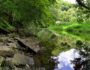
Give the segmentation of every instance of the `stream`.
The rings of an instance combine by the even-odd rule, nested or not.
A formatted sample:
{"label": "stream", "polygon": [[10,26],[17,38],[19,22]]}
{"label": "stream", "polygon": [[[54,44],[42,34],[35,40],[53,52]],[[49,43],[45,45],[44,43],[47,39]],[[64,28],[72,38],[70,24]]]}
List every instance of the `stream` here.
{"label": "stream", "polygon": [[73,61],[76,59],[82,58],[81,57],[79,53],[79,50],[72,48],[74,49],[69,49],[71,50],[61,52],[57,57],[53,57],[53,58],[55,61],[56,65],[54,69],[55,70],[76,70],[74,69],[74,65]]}

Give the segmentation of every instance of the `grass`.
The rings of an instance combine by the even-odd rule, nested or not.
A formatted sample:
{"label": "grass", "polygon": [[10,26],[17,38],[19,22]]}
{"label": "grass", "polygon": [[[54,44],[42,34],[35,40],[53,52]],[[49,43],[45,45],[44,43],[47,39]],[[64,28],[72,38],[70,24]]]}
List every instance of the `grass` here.
{"label": "grass", "polygon": [[49,27],[50,30],[60,35],[63,34],[65,34],[69,36],[73,37],[77,39],[88,41],[90,41],[90,36],[89,38],[90,34],[90,24],[84,24],[86,23],[82,24],[74,23],[76,24],[70,24],[64,25],[66,24],[58,25],[54,25]]}
{"label": "grass", "polygon": [[13,31],[15,28],[8,23],[8,22],[4,20],[4,22],[1,22],[0,25],[0,29],[1,29],[7,32]]}
{"label": "grass", "polygon": [[[47,52],[51,52],[53,56],[54,54],[55,56],[59,54],[61,52],[67,50],[71,48],[76,48],[76,42],[77,40],[81,40],[83,43],[86,39],[86,41],[90,41],[90,37],[89,39],[90,33],[89,34],[90,30],[90,25],[88,24],[81,24],[75,23],[71,24],[65,24],[55,25],[51,25],[46,29],[43,30],[38,33],[38,35],[41,39],[42,37],[42,42],[44,40],[46,43],[43,44],[50,45],[46,48],[50,50],[50,49],[52,50]],[[53,36],[53,32],[55,35],[56,36]],[[53,44],[55,45],[52,45]]]}
{"label": "grass", "polygon": [[[86,23],[82,24],[75,23],[71,24],[64,24],[56,25],[52,25],[49,27],[47,28],[54,33],[59,36],[62,36],[58,39],[60,39],[59,43],[60,45],[60,42],[65,42],[71,46],[70,48],[77,47],[73,44],[76,43],[77,40],[81,40],[82,42],[86,42],[84,41],[89,42],[90,42],[90,36],[89,38],[90,34],[90,24],[84,24]],[[54,47],[56,48],[52,51],[52,54],[56,55],[60,53],[62,51],[69,49],[69,47],[66,47],[66,49],[63,45],[64,48],[63,49],[61,45],[61,48],[59,45],[58,47]],[[62,38],[61,39],[61,37],[62,37]]]}
{"label": "grass", "polygon": [[71,34],[75,35],[85,40],[86,41],[90,41],[90,36],[89,38],[90,34],[90,24],[79,24],[79,25],[67,28],[66,31]]}

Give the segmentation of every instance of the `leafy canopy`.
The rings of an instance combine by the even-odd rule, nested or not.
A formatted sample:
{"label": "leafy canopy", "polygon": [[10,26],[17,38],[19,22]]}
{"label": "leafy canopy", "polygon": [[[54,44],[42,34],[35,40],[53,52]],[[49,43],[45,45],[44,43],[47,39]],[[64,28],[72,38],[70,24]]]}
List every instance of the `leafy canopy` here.
{"label": "leafy canopy", "polygon": [[47,22],[48,23],[52,22],[53,17],[51,11],[50,13],[50,8],[53,3],[54,5],[55,0],[0,0],[0,21],[2,22],[3,21],[7,21],[8,24],[16,26],[17,25],[22,26],[20,25],[24,26],[34,23],[35,23],[36,27],[38,25],[43,26],[47,26]]}

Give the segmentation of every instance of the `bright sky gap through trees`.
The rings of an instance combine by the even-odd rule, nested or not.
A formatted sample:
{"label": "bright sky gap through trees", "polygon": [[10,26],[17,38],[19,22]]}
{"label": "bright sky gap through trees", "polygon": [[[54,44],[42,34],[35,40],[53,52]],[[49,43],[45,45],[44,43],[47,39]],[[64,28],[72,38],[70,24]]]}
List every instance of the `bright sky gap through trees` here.
{"label": "bright sky gap through trees", "polygon": [[76,4],[76,0],[64,0],[64,1],[74,4]]}

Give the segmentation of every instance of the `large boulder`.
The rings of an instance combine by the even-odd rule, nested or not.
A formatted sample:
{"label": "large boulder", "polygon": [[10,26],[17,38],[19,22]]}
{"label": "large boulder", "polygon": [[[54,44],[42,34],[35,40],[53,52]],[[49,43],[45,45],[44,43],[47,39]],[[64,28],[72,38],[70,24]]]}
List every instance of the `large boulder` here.
{"label": "large boulder", "polygon": [[33,57],[30,57],[23,54],[18,53],[16,54],[15,54],[12,60],[12,63],[18,67],[21,65],[22,66],[29,65],[33,66],[31,65],[34,65],[34,62]]}
{"label": "large boulder", "polygon": [[7,46],[3,46],[1,47],[0,48],[0,56],[7,57],[13,57],[14,53],[14,51],[10,48]]}
{"label": "large boulder", "polygon": [[19,45],[25,48],[30,52],[37,53],[40,49],[39,45],[39,41],[35,38],[29,37],[25,38],[17,38]]}

